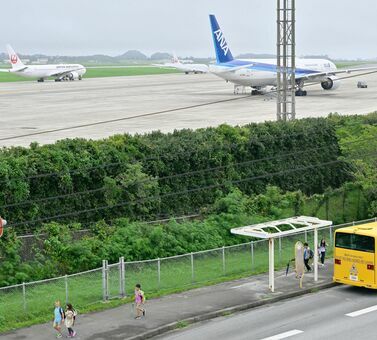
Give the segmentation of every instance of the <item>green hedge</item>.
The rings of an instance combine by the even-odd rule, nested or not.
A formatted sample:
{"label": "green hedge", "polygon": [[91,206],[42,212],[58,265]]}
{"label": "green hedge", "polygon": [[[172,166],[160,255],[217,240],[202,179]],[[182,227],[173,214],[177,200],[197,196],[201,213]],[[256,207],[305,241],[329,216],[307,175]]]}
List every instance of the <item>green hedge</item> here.
{"label": "green hedge", "polygon": [[[211,203],[235,186],[248,195],[262,193],[269,183],[289,191],[300,190],[306,194],[323,193],[327,187],[337,188],[350,178],[348,165],[344,162],[332,163],[338,159],[340,152],[333,122],[325,118],[300,120],[288,123],[272,122],[236,127],[224,125],[214,128],[176,131],[168,134],[157,132],[144,135],[119,135],[100,141],[78,139],[61,141],[51,145],[39,146],[33,143],[30,148],[16,147],[0,151],[0,214],[17,226],[19,232],[24,232],[51,220],[87,223],[103,219],[108,220],[118,217],[149,220],[162,215],[178,215],[193,212]],[[331,162],[325,166],[311,167],[316,165]],[[164,177],[184,173],[180,176]],[[270,173],[281,173],[271,177]]]}

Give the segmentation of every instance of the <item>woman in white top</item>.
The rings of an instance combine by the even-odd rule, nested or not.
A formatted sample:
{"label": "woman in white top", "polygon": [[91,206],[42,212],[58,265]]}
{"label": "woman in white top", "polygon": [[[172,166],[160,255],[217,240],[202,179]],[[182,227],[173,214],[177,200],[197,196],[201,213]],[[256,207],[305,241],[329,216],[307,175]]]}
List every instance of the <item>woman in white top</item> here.
{"label": "woman in white top", "polygon": [[322,239],[318,247],[319,256],[320,256],[321,265],[324,266],[325,256],[327,244],[325,240],[326,239]]}

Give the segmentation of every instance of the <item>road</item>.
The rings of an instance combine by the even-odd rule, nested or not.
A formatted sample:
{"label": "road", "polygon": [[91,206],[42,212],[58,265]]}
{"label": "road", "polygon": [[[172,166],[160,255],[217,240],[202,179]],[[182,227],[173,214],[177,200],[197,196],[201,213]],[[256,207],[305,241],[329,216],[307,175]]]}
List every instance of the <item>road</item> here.
{"label": "road", "polygon": [[[233,94],[233,86],[210,74],[198,75],[168,74],[162,75],[85,79],[81,81],[56,83],[50,80],[43,83],[31,82],[0,83],[0,146],[22,145],[27,146],[34,141],[44,144],[54,142],[59,139],[79,137],[99,139],[118,133],[143,133],[158,129],[166,133],[175,129],[208,127],[226,123],[233,125],[242,125],[252,122],[261,122],[267,120],[275,120],[276,104],[274,95],[241,97]],[[297,118],[325,116],[332,112],[343,114],[362,114],[377,110],[377,74],[343,80],[341,87],[334,91],[324,91],[318,84],[308,88],[308,97],[297,97]],[[357,80],[366,80],[370,86],[366,89],[356,89]]]}
{"label": "road", "polygon": [[370,340],[377,339],[376,323],[377,319],[377,291],[344,286],[337,287],[283,302],[259,308],[243,313],[215,319],[209,322],[189,327],[182,331],[177,331],[160,338],[167,340],[190,340],[194,339],[219,340],[260,340],[277,340],[281,339],[304,340],[326,339],[337,340],[357,340],[366,339]]}

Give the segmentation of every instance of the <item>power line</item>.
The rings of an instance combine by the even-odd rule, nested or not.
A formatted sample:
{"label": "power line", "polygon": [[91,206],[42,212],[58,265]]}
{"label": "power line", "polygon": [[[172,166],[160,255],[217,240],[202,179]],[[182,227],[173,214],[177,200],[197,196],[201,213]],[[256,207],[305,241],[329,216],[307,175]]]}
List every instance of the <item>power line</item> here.
{"label": "power line", "polygon": [[[221,166],[192,171],[160,177],[155,177],[132,182],[132,184],[140,184],[148,182],[159,181],[188,176],[199,174],[211,171],[215,171],[227,168],[235,167],[240,166],[244,166],[260,162],[272,160],[293,156],[304,153],[317,151],[324,149],[330,149],[329,145],[321,147],[308,149],[296,152],[294,152],[256,159],[243,162],[232,163],[227,165]],[[86,190],[78,192],[46,197],[38,199],[24,201],[0,206],[0,209],[5,209],[13,207],[42,202],[69,197],[77,196],[81,195],[94,193],[104,191],[106,190],[106,187],[102,187],[96,189]],[[337,147],[336,144],[331,146]]]}
{"label": "power line", "polygon": [[[263,179],[264,178],[278,176],[293,172],[306,170],[328,165],[331,165],[339,163],[344,162],[344,160],[336,160],[313,165],[310,165],[293,169],[289,169],[277,172],[260,175],[232,181],[227,181],[224,183],[210,185],[191,189],[183,191],[170,193],[162,195],[154,196],[147,198],[130,202],[131,201],[124,201],[113,205],[109,205],[68,213],[47,217],[45,217],[33,220],[16,223],[9,223],[8,226],[11,227],[16,227],[22,225],[59,219],[68,217],[77,216],[85,213],[98,212],[103,210],[117,208],[138,203],[142,203],[146,201],[154,201],[159,200],[162,198],[175,196],[204,190],[208,190],[220,187],[231,184],[237,184],[253,180]],[[377,153],[373,152],[370,156],[373,155],[377,156]]]}
{"label": "power line", "polygon": [[[19,179],[25,181],[25,180],[48,177],[53,176],[66,175],[67,173],[74,174],[78,174],[87,171],[97,170],[97,169],[129,164],[124,161],[119,162],[115,162],[107,163],[81,169],[70,169],[61,171],[46,173],[32,175],[25,177],[15,178],[17,179],[12,178],[11,180],[17,180]],[[273,136],[269,135],[265,136],[251,136],[259,139],[249,141],[250,143],[246,146],[251,146],[255,142],[260,142],[264,140],[278,140],[282,138],[296,136],[307,135],[309,131],[310,133],[317,134],[317,132],[309,128],[308,131],[296,133],[283,134],[279,136]],[[137,162],[150,161],[152,160],[167,159],[171,157],[167,155],[159,155],[157,156],[150,157],[139,159],[135,158],[126,161],[130,162]],[[346,142],[346,144],[351,144],[369,140],[375,140],[374,136],[369,138],[359,140]],[[239,147],[239,143],[234,143],[226,145],[227,148]],[[194,151],[178,153],[184,156],[192,154],[196,152],[196,150],[192,150]],[[206,151],[223,150],[220,148],[214,147],[212,148],[208,148]],[[6,183],[10,181],[5,179],[0,181],[0,183]]]}
{"label": "power line", "polygon": [[[160,177],[154,177],[132,182],[132,184],[140,184],[148,182],[159,181],[188,176],[207,172],[211,171],[215,171],[236,166],[243,166],[256,163],[263,161],[275,160],[276,159],[293,156],[304,153],[308,152],[312,152],[325,149],[330,149],[329,145],[321,147],[312,148],[294,152],[266,157],[258,159],[249,160],[249,161],[233,163],[222,166],[215,167],[192,171]],[[105,191],[107,187],[100,187],[102,188],[91,189],[78,192],[71,193],[58,195],[37,199],[27,200],[15,203],[7,204],[0,207],[0,209],[4,209],[30,204],[41,202],[45,202],[57,199],[95,193]],[[351,144],[357,143],[365,140],[349,141],[348,143]],[[375,139],[373,138],[367,138],[364,140]],[[339,147],[335,144],[330,146]]]}

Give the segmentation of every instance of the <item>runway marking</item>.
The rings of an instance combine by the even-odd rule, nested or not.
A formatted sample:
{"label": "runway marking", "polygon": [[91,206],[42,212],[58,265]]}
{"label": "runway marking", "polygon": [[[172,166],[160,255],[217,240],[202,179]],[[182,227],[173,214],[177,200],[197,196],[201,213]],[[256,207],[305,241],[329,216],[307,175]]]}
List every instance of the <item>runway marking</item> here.
{"label": "runway marking", "polygon": [[299,330],[292,330],[287,332],[281,333],[267,338],[261,339],[264,340],[278,340],[283,339],[297,335],[303,333],[303,331]]}
{"label": "runway marking", "polygon": [[373,306],[350,313],[344,315],[351,317],[355,317],[369,313],[375,311],[377,311],[377,305]]}

